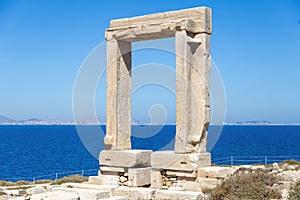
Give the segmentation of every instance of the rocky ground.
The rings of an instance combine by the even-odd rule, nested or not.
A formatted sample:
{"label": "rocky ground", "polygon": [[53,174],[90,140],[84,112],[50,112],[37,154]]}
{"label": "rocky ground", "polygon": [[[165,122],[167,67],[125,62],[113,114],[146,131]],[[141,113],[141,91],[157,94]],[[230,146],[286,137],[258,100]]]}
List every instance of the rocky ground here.
{"label": "rocky ground", "polygon": [[[173,183],[177,183],[175,178],[171,179],[163,176],[163,180],[165,187],[162,189],[152,189],[148,187],[130,187],[124,186],[100,185],[92,184],[87,182],[81,183],[63,183],[60,185],[55,185],[48,183],[27,185],[11,186],[0,186],[0,200],[81,200],[103,200],[107,199],[116,200],[123,200],[148,199],[152,199],[156,200],[161,199],[209,199],[209,193],[205,194],[199,191],[198,192],[184,191]],[[263,170],[275,175],[279,178],[278,182],[271,187],[277,189],[281,192],[283,200],[288,199],[288,193],[290,189],[296,182],[300,181],[300,165],[296,162],[286,162],[282,163],[276,163],[267,166],[259,165],[246,165],[229,167],[227,166],[221,167],[217,166],[213,166],[203,170],[202,173],[210,173],[210,176],[214,176],[213,173],[221,174],[224,181],[225,179],[238,171],[244,171],[250,173],[256,170]],[[213,185],[205,185],[208,187],[216,187]],[[220,184],[220,180],[219,182],[216,184]]]}

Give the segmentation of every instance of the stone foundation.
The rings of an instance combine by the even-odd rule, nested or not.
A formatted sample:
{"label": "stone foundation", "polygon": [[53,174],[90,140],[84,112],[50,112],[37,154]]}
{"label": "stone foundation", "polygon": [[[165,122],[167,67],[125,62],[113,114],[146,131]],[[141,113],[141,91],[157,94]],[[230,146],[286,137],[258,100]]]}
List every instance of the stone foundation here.
{"label": "stone foundation", "polygon": [[179,171],[196,171],[198,168],[203,167],[207,167],[211,165],[211,157],[210,153],[204,153],[184,154],[180,154],[176,153],[173,151],[158,151],[151,154],[151,164],[152,168],[157,169],[163,169]]}
{"label": "stone foundation", "polygon": [[[275,189],[279,189],[282,195],[283,200],[287,199],[290,187],[300,180],[300,175],[299,164],[286,164],[281,165],[274,162],[273,166],[255,165],[256,166],[249,165],[226,167],[221,167],[215,166],[199,168],[196,173],[190,172],[166,170],[163,171],[151,170],[152,184],[156,180],[157,185],[163,189],[151,188],[147,186],[141,187],[132,187],[113,185],[105,185],[106,182],[100,184],[82,183],[64,183],[60,185],[41,184],[33,185],[23,185],[27,187],[20,186],[20,190],[14,186],[10,187],[8,186],[0,187],[0,190],[7,194],[17,195],[18,197],[11,199],[14,200],[28,200],[29,198],[33,200],[73,199],[90,200],[102,200],[106,199],[113,200],[134,200],[138,199],[153,200],[167,200],[182,199],[208,200],[209,196],[200,191],[207,189],[212,189],[222,182],[225,179],[236,173],[251,173],[255,171],[264,171],[275,175],[281,179],[271,187]],[[90,181],[98,182],[99,178],[90,177]],[[7,197],[12,198],[12,196],[3,196],[5,200]],[[139,172],[134,170],[133,174],[138,174]],[[32,187],[26,190],[23,188]]]}
{"label": "stone foundation", "polygon": [[151,188],[160,189],[167,189],[172,188],[176,190],[189,191],[201,191],[201,186],[198,180],[198,174],[199,168],[205,167],[209,167],[211,164],[211,158],[210,153],[181,154],[170,151],[160,151],[152,153],[151,158],[151,165],[152,169],[151,180]]}
{"label": "stone foundation", "polygon": [[151,167],[150,169],[151,161],[151,156],[152,150],[127,150],[119,151],[109,150],[101,151],[99,158],[100,166],[100,170],[97,177],[92,177],[88,182],[94,183],[105,184],[106,180],[108,185],[124,186],[129,186],[133,187],[146,186],[151,184]]}
{"label": "stone foundation", "polygon": [[123,168],[142,167],[149,167],[151,164],[151,155],[152,151],[150,150],[125,150],[119,151],[107,150],[103,150],[105,151],[101,151],[99,158],[100,165],[102,166],[117,167]]}

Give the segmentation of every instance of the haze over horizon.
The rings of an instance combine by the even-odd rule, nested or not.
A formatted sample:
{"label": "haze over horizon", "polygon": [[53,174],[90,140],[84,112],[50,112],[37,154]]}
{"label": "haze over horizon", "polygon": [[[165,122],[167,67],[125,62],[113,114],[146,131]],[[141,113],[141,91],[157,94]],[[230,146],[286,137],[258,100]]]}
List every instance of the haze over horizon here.
{"label": "haze over horizon", "polygon": [[[53,125],[73,125],[75,124],[80,125],[84,124],[89,125],[97,125],[95,124],[105,125],[106,121],[103,119],[97,119],[97,121],[96,122],[93,118],[92,120],[87,119],[80,122],[75,122],[72,120],[45,120],[37,118],[24,119],[18,120],[20,119],[13,119],[6,116],[0,115],[0,125]],[[211,122],[210,124],[213,125],[218,125],[222,124],[227,125],[300,125],[300,121],[299,123],[276,123],[268,121],[262,120],[250,120],[248,121],[234,121],[230,122],[226,121],[222,123]],[[154,125],[176,125],[176,123],[170,123],[170,122],[165,124],[163,123],[154,123],[142,121],[136,121],[132,120],[132,125],[149,125],[147,124]]]}
{"label": "haze over horizon", "polygon": [[[226,92],[226,122],[259,121],[268,121],[276,123],[300,123],[300,93],[298,92],[300,68],[300,2],[296,0],[252,1],[245,1],[229,0],[225,2],[211,0],[195,1],[136,1],[76,1],[72,2],[64,1],[60,2],[48,0],[43,1],[31,0],[0,0],[0,114],[17,120],[36,118],[44,120],[72,120],[72,96],[74,83],[80,66],[91,50],[104,40],[105,29],[109,27],[109,21],[114,19],[201,6],[211,7],[213,11],[213,33],[211,39],[211,51],[212,57],[218,68],[222,77]],[[175,123],[175,96],[169,91],[156,85],[149,85],[138,90],[132,97],[132,111],[133,119],[137,121],[149,122],[148,109],[155,104],[163,105],[168,114],[167,123]],[[158,51],[145,50],[133,53],[133,67],[139,66],[150,63],[158,63],[174,69],[176,56]],[[96,98],[97,117],[105,121],[105,77],[99,81]],[[166,44],[173,46],[173,39],[165,39]]]}

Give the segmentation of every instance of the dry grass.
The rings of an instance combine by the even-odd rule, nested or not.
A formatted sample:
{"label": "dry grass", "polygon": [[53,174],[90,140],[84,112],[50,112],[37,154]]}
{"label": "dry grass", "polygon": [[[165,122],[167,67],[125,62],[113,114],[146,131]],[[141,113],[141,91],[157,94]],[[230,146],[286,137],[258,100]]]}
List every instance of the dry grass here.
{"label": "dry grass", "polygon": [[5,181],[1,180],[0,182],[0,186],[15,186],[15,183],[13,182]]}
{"label": "dry grass", "polygon": [[[277,164],[280,166],[278,167],[282,168],[284,164],[293,165],[297,165],[295,166],[300,167],[300,162],[295,160],[286,160]],[[271,164],[266,165],[266,168],[272,168],[273,167],[273,163],[269,163]]]}
{"label": "dry grass", "polygon": [[296,168],[294,169],[299,170],[300,170],[300,162],[299,162],[295,160],[286,160],[286,161],[279,163],[279,165],[281,168],[286,164],[296,166]]}
{"label": "dry grass", "polygon": [[248,200],[254,200],[261,199],[259,200],[276,199],[280,199],[282,194],[277,190],[271,187],[279,181],[277,177],[262,170],[257,170],[252,172],[246,171],[238,171],[232,176],[227,179],[223,183],[213,190],[211,192],[210,196],[210,200],[241,200],[239,199]]}
{"label": "dry grass", "polygon": [[8,190],[26,190],[33,187],[32,185],[30,186],[24,186],[10,187],[6,189]]}
{"label": "dry grass", "polygon": [[290,189],[289,194],[289,195],[288,199],[291,200],[295,200],[300,199],[300,181],[299,181]]}
{"label": "dry grass", "polygon": [[300,165],[300,162],[295,160],[287,160],[278,164],[281,165],[285,165],[283,164],[294,165]]}
{"label": "dry grass", "polygon": [[23,180],[15,182],[5,181],[1,180],[0,182],[0,186],[10,187],[17,186],[28,185],[32,184],[32,183],[25,181],[21,181]]}
{"label": "dry grass", "polygon": [[63,183],[71,182],[74,183],[81,183],[89,180],[87,179],[89,178],[77,175],[71,175],[73,176],[64,177],[59,179],[55,181],[51,180],[38,180],[33,183],[34,182],[30,182],[22,180],[16,182],[12,182],[8,181],[0,180],[0,186],[5,187],[9,187],[18,188],[25,187],[36,184],[44,184],[59,185]]}
{"label": "dry grass", "polygon": [[15,186],[29,185],[33,184],[32,183],[25,181],[21,180],[16,182],[5,181],[1,180],[0,182],[0,186],[12,187]]}
{"label": "dry grass", "polygon": [[16,186],[30,185],[33,183],[26,181],[22,180],[18,180],[20,181],[15,182]]}
{"label": "dry grass", "polygon": [[33,183],[38,184],[44,184],[51,183],[54,181],[52,180],[38,180]]}
{"label": "dry grass", "polygon": [[88,181],[88,178],[86,177],[81,176],[77,175],[74,175],[70,176],[58,179],[50,184],[53,185],[61,185],[63,183],[80,183]]}

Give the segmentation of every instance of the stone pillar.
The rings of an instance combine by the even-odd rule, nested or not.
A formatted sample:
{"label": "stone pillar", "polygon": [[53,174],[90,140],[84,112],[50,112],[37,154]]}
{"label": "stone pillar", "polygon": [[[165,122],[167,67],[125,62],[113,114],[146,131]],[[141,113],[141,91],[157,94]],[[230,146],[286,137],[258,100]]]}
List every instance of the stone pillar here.
{"label": "stone pillar", "polygon": [[181,30],[180,32],[176,32],[175,36],[176,40],[176,132],[175,153],[199,153],[206,152],[207,134],[207,130],[210,120],[209,87],[210,65],[210,48],[209,44],[210,34],[202,33],[197,34],[188,32],[185,30]]}
{"label": "stone pillar", "polygon": [[106,114],[107,118],[106,131],[106,135],[104,140],[107,150],[127,150],[131,149],[131,143],[130,139],[131,133],[131,103],[130,99],[131,85],[131,43],[129,42],[118,41],[113,39],[107,41],[106,48],[107,56],[107,97]]}

